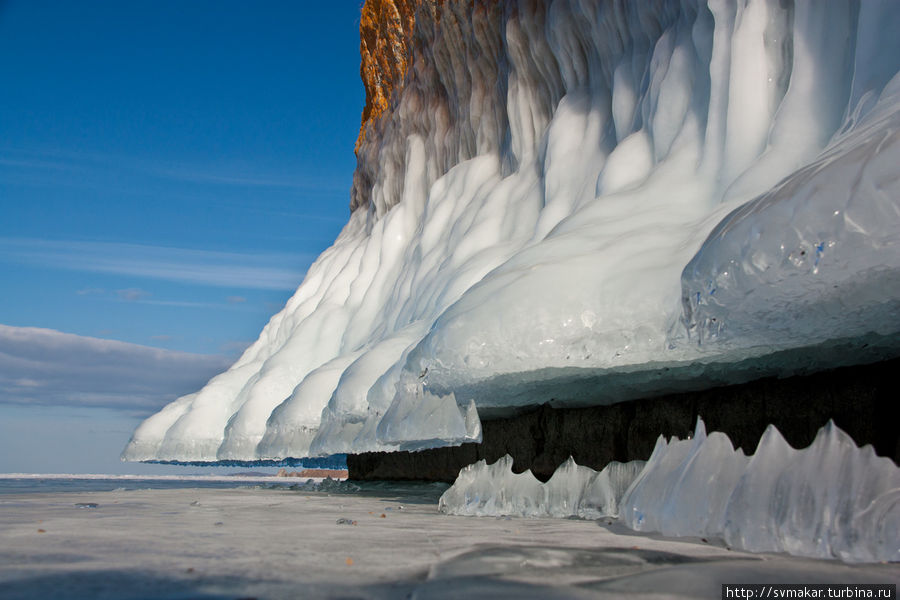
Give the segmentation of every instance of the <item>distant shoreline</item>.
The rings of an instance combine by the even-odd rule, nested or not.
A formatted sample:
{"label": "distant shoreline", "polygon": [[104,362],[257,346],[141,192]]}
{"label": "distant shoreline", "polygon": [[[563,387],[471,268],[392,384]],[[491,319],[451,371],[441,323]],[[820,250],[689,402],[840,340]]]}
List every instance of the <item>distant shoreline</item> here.
{"label": "distant shoreline", "polygon": [[281,479],[288,477],[294,478],[323,479],[329,477],[333,479],[347,479],[347,470],[308,469],[298,472],[293,472],[289,475],[265,474],[257,473],[245,475],[239,473],[222,475],[201,475],[197,474],[175,475],[106,474],[65,474],[19,473],[0,473],[0,480],[19,479],[102,480],[150,480],[173,481],[221,481],[225,482],[234,481],[269,481]]}
{"label": "distant shoreline", "polygon": [[296,471],[288,472],[285,468],[281,468],[274,476],[280,478],[321,478],[344,479],[348,479],[348,469],[304,469],[300,471]]}

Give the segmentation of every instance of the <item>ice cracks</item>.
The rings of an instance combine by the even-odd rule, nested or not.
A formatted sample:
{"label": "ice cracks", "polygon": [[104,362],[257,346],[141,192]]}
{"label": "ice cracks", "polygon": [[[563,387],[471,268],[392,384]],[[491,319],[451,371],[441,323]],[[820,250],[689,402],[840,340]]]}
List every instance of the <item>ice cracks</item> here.
{"label": "ice cracks", "polygon": [[851,438],[831,422],[820,429],[810,447],[798,450],[790,446],[774,426],[768,426],[752,456],[746,456],[741,449],[734,449],[728,436],[720,432],[706,433],[704,423],[699,418],[693,436],[684,440],[660,437],[648,462],[611,463],[599,472],[576,464],[572,458],[560,466],[548,482],[542,485],[529,471],[515,475],[509,455],[489,466],[483,460],[462,469],[457,479],[439,500],[440,511],[451,514],[574,517],[588,518],[619,517],[624,524],[637,531],[657,532],[671,536],[721,537],[729,547],[756,552],[783,552],[801,556],[840,559],[849,562],[900,561],[900,469],[889,459],[877,456],[871,446],[857,447]]}

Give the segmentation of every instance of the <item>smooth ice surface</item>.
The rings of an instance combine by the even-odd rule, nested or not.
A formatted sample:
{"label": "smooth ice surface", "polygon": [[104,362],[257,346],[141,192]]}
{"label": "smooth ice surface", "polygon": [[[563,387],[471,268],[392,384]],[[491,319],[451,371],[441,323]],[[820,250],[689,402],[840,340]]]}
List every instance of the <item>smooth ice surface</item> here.
{"label": "smooth ice surface", "polygon": [[871,446],[857,447],[849,436],[831,423],[822,428],[811,445],[801,451],[790,447],[775,427],[767,428],[754,454],[748,457],[721,432],[708,433],[699,419],[693,436],[685,440],[660,438],[648,462],[610,463],[600,473],[569,460],[561,465],[546,484],[539,483],[529,471],[514,475],[510,456],[487,466],[483,460],[462,469],[455,483],[440,497],[439,509],[452,515],[578,516],[591,519],[619,516],[624,524],[635,531],[658,532],[668,536],[722,537],[730,547],[757,552],[779,552],[819,558],[837,558],[849,562],[900,562],[900,470],[890,459],[876,456]]}
{"label": "smooth ice surface", "polygon": [[[318,258],[295,294],[233,367],[140,425],[123,455],[129,460],[246,461],[456,444],[477,435],[474,411],[500,412],[553,399],[562,405],[606,403],[796,369],[811,370],[900,353],[900,35],[900,4],[892,0],[860,2],[771,1],[647,2],[547,0],[517,3],[449,1],[417,16],[415,45],[404,86],[382,118],[370,125],[361,148],[352,192],[355,210],[333,246]],[[839,345],[867,349],[866,353],[829,351]]]}

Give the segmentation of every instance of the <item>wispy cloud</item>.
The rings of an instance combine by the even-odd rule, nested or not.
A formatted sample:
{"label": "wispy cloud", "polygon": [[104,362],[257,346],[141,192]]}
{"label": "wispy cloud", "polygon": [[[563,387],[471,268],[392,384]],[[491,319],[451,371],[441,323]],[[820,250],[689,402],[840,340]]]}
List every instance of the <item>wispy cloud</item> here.
{"label": "wispy cloud", "polygon": [[17,158],[9,158],[4,156],[0,156],[0,167],[11,167],[19,169],[51,170],[66,171],[72,171],[76,170],[76,166],[70,163],[55,160],[51,160],[29,157]]}
{"label": "wispy cloud", "polygon": [[236,357],[242,354],[253,342],[245,340],[231,340],[220,345],[219,350],[227,355]]}
{"label": "wispy cloud", "polygon": [[100,295],[105,294],[105,290],[101,288],[86,288],[75,291],[75,293],[80,296],[91,295]]}
{"label": "wispy cloud", "polygon": [[151,294],[144,290],[137,288],[128,288],[115,291],[119,298],[125,301],[132,302],[140,300],[150,296]]}
{"label": "wispy cloud", "polygon": [[228,175],[215,172],[205,171],[200,168],[183,169],[179,168],[152,167],[147,170],[160,177],[175,179],[193,183],[243,187],[261,187],[291,189],[306,192],[317,192],[336,193],[347,192],[345,182],[338,183],[317,178],[307,177],[300,179],[254,174],[238,175],[232,174]]}
{"label": "wispy cloud", "polygon": [[233,305],[229,304],[206,302],[171,300],[138,300],[137,302],[141,304],[160,306],[164,306],[188,308],[221,309],[233,310],[237,308]]}
{"label": "wispy cloud", "polygon": [[[120,289],[108,292],[101,288],[87,288],[76,290],[75,294],[81,296],[99,296],[105,299],[137,304],[190,308],[238,310],[246,310],[245,306],[246,298],[239,296],[229,296],[224,303],[176,300],[149,299],[154,295],[150,292],[139,288],[132,288]],[[106,335],[102,331],[100,335]]]}
{"label": "wispy cloud", "polygon": [[166,350],[112,340],[81,336],[48,329],[15,327],[0,325],[0,404],[104,407],[142,414],[150,414],[177,397],[197,390],[211,377],[227,368],[232,359],[217,355],[202,355]]}
{"label": "wispy cloud", "polygon": [[[292,255],[280,253],[237,253],[121,243],[70,241],[53,241],[25,238],[0,238],[0,261],[65,270],[119,274],[135,277],[194,283],[200,285],[249,289],[294,290],[301,282],[306,267],[314,257],[310,255]],[[83,290],[85,294],[99,291]]]}
{"label": "wispy cloud", "polygon": [[[111,173],[127,173],[141,177],[212,186],[252,188],[279,188],[306,194],[324,194],[349,193],[349,183],[345,177],[318,172],[305,172],[295,164],[290,170],[286,167],[264,170],[257,163],[237,162],[229,164],[175,164],[166,161],[110,154],[55,150],[0,147],[0,179],[12,177],[16,181],[38,184],[46,181],[46,174],[64,175],[68,173],[78,173],[80,177],[67,179],[68,183],[77,187],[98,179],[108,180]],[[5,166],[9,172],[2,173]]]}
{"label": "wispy cloud", "polygon": [[[252,212],[257,212],[282,217],[287,217],[295,219],[330,222],[335,223],[347,223],[347,216],[326,215],[277,209],[269,207],[252,206],[248,205],[243,209]],[[349,207],[346,214],[349,216]]]}

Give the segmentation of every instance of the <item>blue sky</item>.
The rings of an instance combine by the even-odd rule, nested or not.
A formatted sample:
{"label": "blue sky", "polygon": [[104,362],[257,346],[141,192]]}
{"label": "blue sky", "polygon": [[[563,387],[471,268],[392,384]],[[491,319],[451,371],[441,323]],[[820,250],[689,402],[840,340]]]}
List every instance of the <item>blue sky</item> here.
{"label": "blue sky", "polygon": [[[51,2],[12,0],[0,3],[0,318],[0,437],[0,472],[138,472],[152,467],[118,464],[118,454],[141,417],[199,384],[231,362],[289,297],[315,257],[331,243],[346,221],[355,159],[353,149],[365,96],[359,77],[359,0],[332,2]],[[43,437],[52,429],[56,445],[79,449],[55,464]],[[90,359],[105,367],[93,370]]]}

